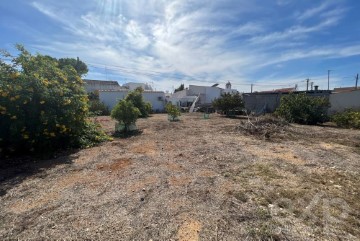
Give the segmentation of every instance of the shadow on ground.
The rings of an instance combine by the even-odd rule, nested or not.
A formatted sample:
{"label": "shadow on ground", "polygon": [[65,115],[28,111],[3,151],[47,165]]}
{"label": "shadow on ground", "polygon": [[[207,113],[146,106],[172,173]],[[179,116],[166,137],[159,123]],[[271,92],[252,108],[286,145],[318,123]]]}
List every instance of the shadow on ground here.
{"label": "shadow on ground", "polygon": [[57,157],[43,159],[31,157],[19,157],[6,159],[0,161],[0,197],[5,195],[9,190],[16,186],[20,184],[29,177],[33,176],[37,176],[42,178],[46,178],[45,170],[54,168],[58,165],[68,164],[70,165],[76,157],[72,154],[76,153],[76,150],[73,150],[62,153]]}

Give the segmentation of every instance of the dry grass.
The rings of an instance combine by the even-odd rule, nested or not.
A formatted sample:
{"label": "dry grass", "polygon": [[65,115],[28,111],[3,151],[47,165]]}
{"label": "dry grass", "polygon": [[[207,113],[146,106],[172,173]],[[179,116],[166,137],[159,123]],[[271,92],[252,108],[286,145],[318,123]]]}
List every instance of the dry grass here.
{"label": "dry grass", "polygon": [[[114,240],[342,240],[360,240],[360,192],[360,131],[338,129],[328,127],[291,125],[280,135],[273,135],[267,140],[244,134],[238,130],[240,120],[223,118],[214,114],[206,121],[198,114],[182,115],[180,122],[169,122],[166,115],[158,115],[137,121],[142,134],[126,138],[118,138],[100,146],[80,151],[51,160],[1,170],[0,213],[0,239],[91,239]],[[109,133],[114,129],[114,122],[105,116],[96,118]]]}

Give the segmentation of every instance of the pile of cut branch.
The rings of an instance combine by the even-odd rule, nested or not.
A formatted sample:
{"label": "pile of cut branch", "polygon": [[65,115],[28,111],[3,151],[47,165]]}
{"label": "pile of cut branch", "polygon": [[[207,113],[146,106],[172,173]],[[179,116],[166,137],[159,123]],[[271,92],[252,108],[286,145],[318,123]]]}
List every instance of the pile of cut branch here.
{"label": "pile of cut branch", "polygon": [[277,118],[273,116],[269,115],[264,115],[266,116],[252,117],[248,116],[247,120],[243,120],[241,121],[239,127],[238,125],[238,130],[242,131],[243,133],[260,137],[266,139],[270,139],[273,135],[284,133],[289,124],[288,122],[283,119]]}

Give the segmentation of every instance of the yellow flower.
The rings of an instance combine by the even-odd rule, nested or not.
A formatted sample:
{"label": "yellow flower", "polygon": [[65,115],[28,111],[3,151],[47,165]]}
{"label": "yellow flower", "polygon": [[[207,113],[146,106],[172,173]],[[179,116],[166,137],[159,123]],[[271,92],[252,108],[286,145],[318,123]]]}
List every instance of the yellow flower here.
{"label": "yellow flower", "polygon": [[26,134],[24,134],[23,137],[25,140],[30,138],[29,137],[27,134]]}
{"label": "yellow flower", "polygon": [[12,76],[10,77],[14,79],[17,78],[19,75],[19,73],[13,73],[9,76]]}
{"label": "yellow flower", "polygon": [[23,104],[27,104],[28,102],[26,99],[23,103]]}
{"label": "yellow flower", "polygon": [[17,119],[17,116],[12,116],[11,119],[13,120]]}
{"label": "yellow flower", "polygon": [[16,95],[15,98],[15,99],[19,99],[20,97],[20,95]]}
{"label": "yellow flower", "polygon": [[11,101],[15,101],[17,99],[15,97],[11,97],[10,100]]}
{"label": "yellow flower", "polygon": [[7,97],[8,95],[8,93],[4,92],[2,94],[3,97]]}
{"label": "yellow flower", "polygon": [[43,101],[38,102],[41,104],[44,104],[46,102],[42,100]]}
{"label": "yellow flower", "polygon": [[54,132],[51,132],[50,135],[51,137],[55,137],[56,136]]}
{"label": "yellow flower", "polygon": [[6,114],[6,111],[1,111],[0,113],[4,115]]}
{"label": "yellow flower", "polygon": [[40,114],[43,115],[46,113],[43,111],[41,111]]}

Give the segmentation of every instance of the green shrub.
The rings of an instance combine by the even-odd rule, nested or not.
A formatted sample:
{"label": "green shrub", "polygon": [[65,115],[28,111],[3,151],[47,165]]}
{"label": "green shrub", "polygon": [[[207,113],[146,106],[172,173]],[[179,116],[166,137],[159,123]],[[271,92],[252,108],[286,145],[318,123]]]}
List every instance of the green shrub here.
{"label": "green shrub", "polygon": [[89,110],[91,115],[96,116],[106,116],[110,115],[110,111],[108,107],[102,102],[98,100],[90,100],[89,103]]}
{"label": "green shrub", "polygon": [[338,127],[360,129],[360,111],[348,110],[346,110],[346,111],[342,113],[338,113],[332,116],[331,119],[334,123],[335,122]]}
{"label": "green shrub", "polygon": [[89,109],[90,115],[95,116],[106,116],[110,115],[110,111],[108,107],[102,102],[100,101],[99,97],[99,93],[98,91],[94,91],[89,93],[88,92],[89,105]]}
{"label": "green shrub", "polygon": [[138,118],[141,114],[141,113],[137,107],[130,101],[124,100],[120,100],[117,104],[113,109],[111,113],[111,117],[116,120],[121,124],[124,124],[125,128],[125,132],[128,132],[129,130],[130,125],[135,123]]}
{"label": "green shrub", "polygon": [[221,94],[220,98],[215,99],[212,103],[212,105],[216,110],[220,110],[220,111],[228,116],[229,116],[233,113],[241,111],[244,107],[244,104],[242,96],[238,93],[234,94],[228,93],[224,93],[222,94]]}
{"label": "green shrub", "polygon": [[178,107],[174,105],[173,105],[170,103],[168,103],[165,108],[167,113],[168,113],[171,118],[172,121],[174,121],[178,118],[177,117],[181,115],[181,113]]}
{"label": "green shrub", "polygon": [[149,102],[146,102],[145,104],[145,108],[148,115],[153,113],[152,106],[153,105]]}
{"label": "green shrub", "polygon": [[303,124],[308,124],[313,125],[318,123],[322,123],[328,120],[327,110],[330,106],[328,99],[324,97],[315,97],[307,96],[305,93],[297,94],[292,93],[281,98],[280,106],[276,109],[275,114],[283,118],[289,122]]}
{"label": "green shrub", "polygon": [[145,101],[144,100],[142,95],[143,91],[143,89],[141,88],[137,88],[134,90],[129,92],[125,98],[126,101],[131,101],[136,108],[140,111],[140,116],[138,117],[144,118],[148,117],[150,112],[149,111],[149,107]]}
{"label": "green shrub", "polygon": [[60,70],[58,61],[51,57],[38,54],[34,56],[29,53],[23,46],[19,45],[17,47],[20,52],[19,56],[14,57],[4,52],[3,56],[7,58],[12,58],[11,63],[0,60],[0,155],[12,153],[16,154],[34,152],[51,152],[61,148],[89,146],[96,142],[103,140],[104,135],[93,125],[88,121],[88,98],[83,87],[83,82],[73,67],[69,66],[64,66]]}

